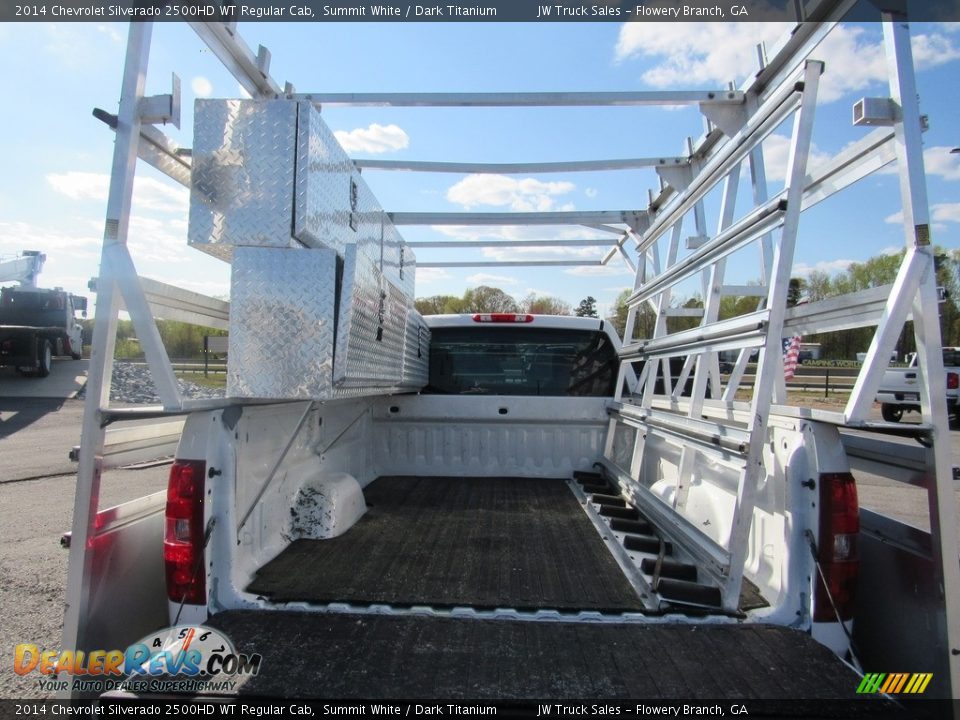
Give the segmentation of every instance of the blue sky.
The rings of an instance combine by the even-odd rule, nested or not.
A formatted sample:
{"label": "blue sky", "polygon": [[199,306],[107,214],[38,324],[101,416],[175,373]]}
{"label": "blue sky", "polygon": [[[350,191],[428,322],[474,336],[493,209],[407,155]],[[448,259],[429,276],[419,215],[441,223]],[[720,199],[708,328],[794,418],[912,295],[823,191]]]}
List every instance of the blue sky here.
{"label": "blue sky", "polygon": [[[318,24],[241,23],[241,34],[254,49],[260,43],[272,50],[274,79],[292,82],[299,92],[510,91],[713,89],[740,82],[752,71],[757,40],[775,41],[784,28],[771,24],[496,24]],[[0,24],[0,57],[8,67],[5,112],[0,113],[5,172],[0,173],[0,256],[36,248],[49,256],[40,284],[85,293],[87,280],[97,274],[113,134],[90,114],[92,107],[116,110],[127,27],[119,24]],[[527,162],[682,154],[684,137],[702,134],[702,120],[696,108],[442,109],[328,108],[322,113],[353,158]],[[648,189],[658,184],[653,171],[494,176],[374,172],[363,173],[385,209],[397,211],[619,210],[645,208]],[[931,120],[924,142],[935,242],[946,247],[960,247],[960,155],[948,151],[960,145],[960,24],[913,26],[921,107]],[[904,244],[896,175],[879,174],[803,215],[794,271],[798,276],[815,269],[831,272]],[[130,244],[140,274],[213,295],[228,293],[229,267],[186,246],[188,192],[141,162],[138,170]],[[823,161],[869,131],[851,126],[851,104],[860,97],[887,95],[880,27],[847,25],[818,53],[827,61],[814,137],[813,161]],[[616,259],[605,269],[470,268],[420,270],[416,295],[457,294],[479,284],[493,284],[520,298],[532,292],[557,296],[575,306],[587,293],[596,297],[603,311],[634,276]],[[169,92],[171,71],[183,81],[183,124],[163,129],[187,148],[191,146],[192,102],[195,97],[239,97],[242,91],[188,27],[168,22],[155,26],[148,93]],[[596,236],[577,228],[407,228],[400,228],[407,240]],[[764,143],[772,191],[785,165],[789,126]],[[758,278],[757,264],[747,252],[728,265],[727,282],[744,283]],[[561,258],[525,248],[481,259]],[[478,251],[459,250],[455,256],[432,250],[429,259],[482,258]],[[737,214],[748,210],[748,188],[743,186]],[[574,251],[596,258],[603,250]]]}

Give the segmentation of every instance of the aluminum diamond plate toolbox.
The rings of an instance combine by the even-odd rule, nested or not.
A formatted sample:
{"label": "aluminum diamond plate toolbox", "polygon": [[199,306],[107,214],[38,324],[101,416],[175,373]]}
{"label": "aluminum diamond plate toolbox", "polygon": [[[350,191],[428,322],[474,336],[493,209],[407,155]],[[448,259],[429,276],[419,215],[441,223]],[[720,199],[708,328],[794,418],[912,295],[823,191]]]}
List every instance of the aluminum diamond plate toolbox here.
{"label": "aluminum diamond plate toolbox", "polygon": [[370,387],[384,390],[399,386],[402,374],[407,315],[411,300],[381,273],[378,259],[373,258],[359,245],[348,245],[345,251],[333,382],[340,388]]}
{"label": "aluminum diamond plate toolbox", "polygon": [[188,238],[190,245],[228,261],[234,246],[296,247],[297,243],[291,236],[294,188],[294,163],[297,144],[296,103],[284,100],[259,101],[249,100],[196,100],[191,197]]}
{"label": "aluminum diamond plate toolbox", "polygon": [[354,165],[312,103],[282,100],[200,100],[196,101],[189,241],[191,245],[229,261],[233,246],[329,247],[342,255],[344,246],[372,233],[379,226],[382,210]]}
{"label": "aluminum diamond plate toolbox", "polygon": [[415,292],[415,285],[416,259],[413,250],[407,245],[394,225],[385,219],[385,223],[383,231],[382,266],[384,275],[407,295],[411,298],[411,307]]}
{"label": "aluminum diamond plate toolbox", "polygon": [[[346,244],[358,240],[361,218],[359,204],[361,189],[366,187],[354,165],[320,115],[319,111],[306,101],[298,105],[298,128],[296,178],[296,199],[293,231],[296,238],[310,247],[326,246],[335,249],[342,255]],[[376,205],[367,211],[378,213],[381,209]]]}
{"label": "aluminum diamond plate toolbox", "polygon": [[401,382],[401,387],[408,389],[420,389],[427,385],[429,378],[429,350],[431,334],[421,314],[415,309],[411,308],[407,314],[406,333]]}
{"label": "aluminum diamond plate toolbox", "polygon": [[333,396],[332,384],[337,254],[329,249],[295,249],[236,247],[233,254],[227,393],[229,397],[269,399],[325,399]]}

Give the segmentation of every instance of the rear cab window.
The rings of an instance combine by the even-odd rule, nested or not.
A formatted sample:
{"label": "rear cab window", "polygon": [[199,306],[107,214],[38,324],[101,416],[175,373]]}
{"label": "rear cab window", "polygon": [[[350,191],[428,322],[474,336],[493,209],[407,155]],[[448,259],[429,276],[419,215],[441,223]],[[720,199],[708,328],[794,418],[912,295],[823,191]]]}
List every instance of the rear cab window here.
{"label": "rear cab window", "polygon": [[478,394],[577,397],[608,397],[613,395],[618,369],[617,352],[608,335],[601,330],[550,328],[486,324],[464,327],[432,327],[430,354],[430,381],[424,392],[442,394]]}

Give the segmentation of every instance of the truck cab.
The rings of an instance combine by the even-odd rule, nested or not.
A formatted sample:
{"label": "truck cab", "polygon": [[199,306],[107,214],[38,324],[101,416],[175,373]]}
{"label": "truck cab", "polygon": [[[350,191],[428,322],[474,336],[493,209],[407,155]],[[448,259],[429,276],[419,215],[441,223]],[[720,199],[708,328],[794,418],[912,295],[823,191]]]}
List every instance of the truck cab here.
{"label": "truck cab", "polygon": [[31,373],[44,377],[49,374],[53,356],[65,356],[80,359],[82,351],[82,327],[77,318],[78,313],[86,314],[86,298],[69,293],[61,289],[42,289],[30,287],[7,287],[0,289],[0,365],[12,366],[23,374]]}

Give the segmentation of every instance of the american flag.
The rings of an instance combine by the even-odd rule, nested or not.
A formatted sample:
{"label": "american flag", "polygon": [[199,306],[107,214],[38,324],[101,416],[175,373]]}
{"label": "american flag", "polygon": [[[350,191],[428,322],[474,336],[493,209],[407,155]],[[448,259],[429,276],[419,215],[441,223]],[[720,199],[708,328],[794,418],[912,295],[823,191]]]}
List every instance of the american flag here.
{"label": "american flag", "polygon": [[801,341],[801,336],[796,335],[791,338],[783,339],[783,348],[784,352],[783,359],[785,380],[789,380],[793,378],[797,367]]}

